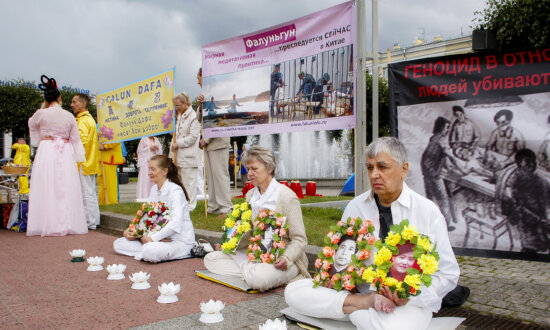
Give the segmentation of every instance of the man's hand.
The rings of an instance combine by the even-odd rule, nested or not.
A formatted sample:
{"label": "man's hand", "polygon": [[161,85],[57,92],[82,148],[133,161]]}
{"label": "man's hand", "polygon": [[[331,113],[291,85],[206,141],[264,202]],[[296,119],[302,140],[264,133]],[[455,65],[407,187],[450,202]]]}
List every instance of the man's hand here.
{"label": "man's hand", "polygon": [[101,151],[105,150],[105,146],[104,148],[103,144],[99,144],[99,150],[103,150]]}
{"label": "man's hand", "polygon": [[388,287],[385,286],[381,288],[380,293],[385,297],[393,301],[393,303],[397,306],[402,306],[408,303],[409,299],[403,299],[399,298],[396,290],[393,294],[391,291]]}
{"label": "man's hand", "polygon": [[177,150],[177,144],[175,143],[171,145],[171,151],[174,152]]}
{"label": "man's hand", "polygon": [[201,104],[203,103],[204,99],[204,94],[201,93],[197,98],[197,102]]}
{"label": "man's hand", "polygon": [[204,148],[206,146],[206,142],[202,137],[199,144],[201,148]]}
{"label": "man's hand", "polygon": [[275,268],[280,270],[285,271],[287,270],[287,263],[286,259],[282,258],[278,258],[274,263]]}
{"label": "man's hand", "polygon": [[141,242],[144,244],[151,242],[153,242],[152,238],[149,236],[144,236],[141,238]]}

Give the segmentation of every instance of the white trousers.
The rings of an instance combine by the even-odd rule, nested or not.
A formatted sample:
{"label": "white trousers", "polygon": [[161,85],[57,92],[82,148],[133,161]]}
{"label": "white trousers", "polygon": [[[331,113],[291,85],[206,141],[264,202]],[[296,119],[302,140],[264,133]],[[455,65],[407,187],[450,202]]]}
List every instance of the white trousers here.
{"label": "white trousers", "polygon": [[413,329],[426,329],[430,323],[433,314],[428,309],[415,306],[403,305],[405,306],[396,307],[392,313],[386,313],[382,311],[377,311],[373,308],[366,310],[359,310],[347,315],[343,312],[344,301],[349,293],[347,290],[338,291],[322,287],[313,288],[313,283],[311,279],[304,279],[288,284],[285,290],[285,299],[288,305],[299,313],[313,317],[334,319],[344,321],[349,319],[358,329],[396,329],[400,330]]}
{"label": "white trousers", "polygon": [[100,213],[98,201],[97,180],[97,175],[83,175],[81,170],[79,174],[80,178],[83,201],[84,209],[87,225],[89,229],[95,229],[100,222]]}
{"label": "white trousers", "polygon": [[193,211],[196,207],[197,201],[197,175],[198,167],[182,167],[178,169],[181,179],[186,191],[189,198],[189,212]]}
{"label": "white trousers", "polygon": [[183,259],[191,256],[190,252],[194,244],[186,244],[180,241],[162,242],[150,242],[143,245],[139,239],[133,240],[128,240],[122,237],[115,240],[113,244],[114,250],[119,254],[132,256],[137,260],[142,260],[154,263],[170,260]]}
{"label": "white trousers", "polygon": [[197,169],[197,194],[200,195],[204,195],[204,175],[203,170],[204,172],[204,166],[200,165]]}
{"label": "white trousers", "polygon": [[225,254],[221,251],[215,251],[207,254],[204,258],[205,267],[210,271],[216,274],[225,275],[236,276],[243,279],[251,288],[264,291],[277,287],[288,282],[298,275],[298,268],[294,264],[285,271],[276,269],[272,264],[268,264],[248,261],[243,264],[241,269],[230,255]]}

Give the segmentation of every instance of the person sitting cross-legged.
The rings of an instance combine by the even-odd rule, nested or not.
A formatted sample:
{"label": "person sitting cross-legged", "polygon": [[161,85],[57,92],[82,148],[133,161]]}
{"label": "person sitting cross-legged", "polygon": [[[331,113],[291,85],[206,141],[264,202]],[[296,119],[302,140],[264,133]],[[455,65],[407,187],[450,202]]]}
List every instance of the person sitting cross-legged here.
{"label": "person sitting cross-legged", "polygon": [[[313,288],[313,282],[307,279],[290,283],[285,290],[285,298],[288,305],[297,312],[312,317],[349,320],[359,329],[424,329],[428,327],[433,313],[440,309],[443,296],[456,287],[460,271],[449,240],[445,219],[437,207],[433,202],[411,190],[404,181],[408,168],[406,150],[400,141],[392,137],[381,137],[372,142],[366,150],[367,166],[371,189],[353,199],[345,209],[342,218],[355,217],[372,221],[375,227],[374,235],[378,238],[385,238],[392,224],[398,224],[405,219],[421,233],[429,236],[437,245],[437,250],[440,256],[439,268],[432,276],[432,286],[422,288],[420,295],[406,299],[401,299],[384,286],[379,293],[370,291],[370,286],[364,283],[358,286],[359,294],[353,294],[345,290],[339,291],[326,287]],[[372,256],[366,263],[372,264]],[[395,274],[400,272],[397,268]]]}

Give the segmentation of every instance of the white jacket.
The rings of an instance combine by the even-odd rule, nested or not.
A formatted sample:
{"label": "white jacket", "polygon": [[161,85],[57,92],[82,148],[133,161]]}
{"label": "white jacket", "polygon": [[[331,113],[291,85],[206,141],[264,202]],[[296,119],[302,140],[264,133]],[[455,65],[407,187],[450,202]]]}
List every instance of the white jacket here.
{"label": "white jacket", "polygon": [[[196,114],[190,106],[186,112],[181,115],[177,118],[175,133],[176,135],[175,141],[177,145],[176,156],[176,166],[185,168],[194,167],[199,167],[199,161],[197,152],[200,135],[200,123],[196,116]],[[171,150],[170,152],[170,157],[173,157]]]}

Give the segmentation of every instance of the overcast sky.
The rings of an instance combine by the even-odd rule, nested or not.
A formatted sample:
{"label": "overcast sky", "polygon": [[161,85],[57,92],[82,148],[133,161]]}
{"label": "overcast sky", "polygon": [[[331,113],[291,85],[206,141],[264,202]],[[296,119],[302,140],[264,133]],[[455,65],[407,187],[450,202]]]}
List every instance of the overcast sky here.
{"label": "overcast sky", "polygon": [[[196,73],[201,64],[201,46],[209,43],[252,32],[294,19],[343,2],[336,0],[166,0],[149,1],[111,0],[106,1],[74,0],[0,0],[0,80],[21,79],[38,82],[41,74],[55,77],[59,84],[90,90],[93,94],[110,90],[147,77],[176,66],[176,91],[186,91],[193,96],[200,92],[196,80]],[[483,0],[379,0],[379,48],[382,53],[396,42],[403,46],[410,46],[416,37],[432,40],[437,34],[447,39],[470,34],[474,11],[483,9]],[[370,48],[371,0],[366,0],[367,14],[367,48]]]}

